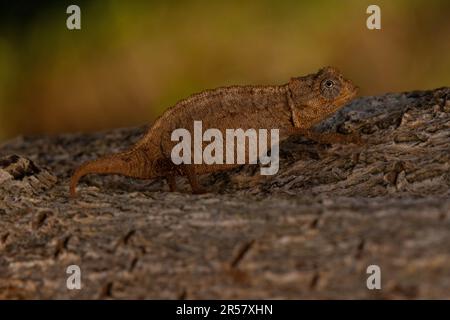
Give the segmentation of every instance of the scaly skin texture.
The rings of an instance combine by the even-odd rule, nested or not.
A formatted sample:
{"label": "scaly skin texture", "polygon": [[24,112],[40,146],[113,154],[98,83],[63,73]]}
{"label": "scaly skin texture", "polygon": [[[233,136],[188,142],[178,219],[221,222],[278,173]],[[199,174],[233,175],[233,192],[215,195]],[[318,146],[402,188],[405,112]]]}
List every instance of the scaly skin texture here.
{"label": "scaly skin texture", "polygon": [[175,176],[186,175],[195,194],[203,192],[197,181],[196,175],[230,169],[240,164],[206,164],[174,165],[171,160],[171,150],[179,141],[171,141],[171,133],[178,128],[185,128],[193,135],[194,121],[202,121],[203,132],[210,128],[219,129],[225,138],[225,129],[280,129],[280,142],[291,135],[301,134],[320,142],[337,143],[358,142],[358,137],[335,134],[318,134],[309,129],[335,112],[356,96],[357,88],[350,81],[343,78],[339,71],[331,67],[326,67],[314,74],[293,78],[287,84],[276,86],[233,86],[204,91],[186,98],[167,110],[156,121],[140,141],[127,151],[102,157],[81,165],[73,174],[70,184],[70,194],[76,196],[76,187],[80,178],[88,174],[118,174],[143,179],[166,177],[172,192],[176,190]]}

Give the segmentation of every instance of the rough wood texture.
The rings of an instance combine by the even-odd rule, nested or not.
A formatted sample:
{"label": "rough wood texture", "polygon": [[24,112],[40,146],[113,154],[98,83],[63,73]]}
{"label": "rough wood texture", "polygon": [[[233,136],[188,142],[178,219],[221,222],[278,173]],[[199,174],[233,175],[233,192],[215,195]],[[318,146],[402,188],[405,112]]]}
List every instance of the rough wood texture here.
{"label": "rough wood texture", "polygon": [[[274,177],[260,176],[258,166],[244,166],[231,171],[202,176],[201,181],[212,193],[201,195],[167,192],[161,181],[141,181],[115,176],[90,176],[80,184],[80,199],[68,200],[68,179],[75,166],[83,161],[126,148],[139,138],[145,128],[124,129],[92,134],[75,134],[52,137],[20,137],[0,146],[0,156],[20,155],[33,161],[38,170],[20,157],[21,164],[14,168],[6,161],[0,162],[0,255],[0,298],[329,298],[450,298],[450,203],[449,197],[450,87],[437,90],[359,98],[317,129],[345,132],[359,131],[367,142],[364,146],[344,145],[321,145],[300,137],[292,138],[281,146],[280,172]],[[382,290],[369,291],[366,287],[366,267],[372,264],[380,265],[382,273]],[[66,266],[78,264],[82,272],[82,289],[70,291],[66,287]],[[188,192],[188,185],[180,179],[179,183]]]}

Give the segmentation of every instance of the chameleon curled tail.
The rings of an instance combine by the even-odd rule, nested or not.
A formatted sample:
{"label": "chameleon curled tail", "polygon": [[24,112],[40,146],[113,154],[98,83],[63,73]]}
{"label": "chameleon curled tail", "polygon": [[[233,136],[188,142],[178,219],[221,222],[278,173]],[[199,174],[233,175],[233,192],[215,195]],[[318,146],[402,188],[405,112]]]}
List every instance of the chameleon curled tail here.
{"label": "chameleon curled tail", "polygon": [[80,179],[87,174],[116,174],[134,177],[140,177],[139,162],[133,150],[131,150],[115,154],[108,155],[92,161],[86,162],[76,169],[71,178],[70,183],[70,193],[71,197],[76,197],[76,187]]}
{"label": "chameleon curled tail", "polygon": [[[104,156],[96,160],[86,162],[76,169],[71,178],[70,183],[70,194],[72,198],[76,198],[76,188],[80,179],[84,176],[90,174],[116,174],[141,179],[150,179],[158,177],[165,177],[169,185],[171,191],[176,191],[176,184],[175,175],[186,175],[194,193],[198,194],[206,192],[199,184],[194,169],[189,166],[184,166],[179,170],[174,171],[171,163],[167,169],[167,164],[157,168],[155,167],[153,158],[149,156],[146,148],[134,147],[132,149],[115,154]],[[163,169],[163,173],[159,172],[158,169]]]}

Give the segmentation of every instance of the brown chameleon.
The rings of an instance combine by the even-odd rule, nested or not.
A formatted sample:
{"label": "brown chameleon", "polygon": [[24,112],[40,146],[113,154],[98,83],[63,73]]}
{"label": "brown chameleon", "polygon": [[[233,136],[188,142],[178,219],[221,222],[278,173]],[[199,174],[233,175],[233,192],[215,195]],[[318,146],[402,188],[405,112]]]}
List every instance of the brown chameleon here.
{"label": "brown chameleon", "polygon": [[334,113],[355,97],[358,88],[350,81],[343,78],[339,71],[331,67],[326,67],[314,74],[292,78],[287,84],[270,86],[232,86],[203,91],[180,101],[163,113],[140,140],[132,147],[126,151],[101,157],[83,164],[74,172],[70,184],[70,193],[73,198],[76,194],[76,187],[80,179],[87,174],[117,174],[142,179],[150,179],[160,177],[166,178],[171,191],[176,191],[175,176],[187,176],[194,194],[204,192],[197,180],[197,175],[224,170],[237,166],[239,164],[187,164],[175,165],[171,160],[171,150],[177,142],[171,140],[171,133],[178,128],[184,128],[192,132],[194,121],[202,121],[203,129],[218,128],[223,134],[226,129],[240,128],[244,130],[251,129],[279,129],[280,141],[292,135],[300,134],[320,142],[333,143],[350,143],[359,141],[358,137],[351,135],[343,135],[335,133],[322,134],[311,131],[312,127]]}

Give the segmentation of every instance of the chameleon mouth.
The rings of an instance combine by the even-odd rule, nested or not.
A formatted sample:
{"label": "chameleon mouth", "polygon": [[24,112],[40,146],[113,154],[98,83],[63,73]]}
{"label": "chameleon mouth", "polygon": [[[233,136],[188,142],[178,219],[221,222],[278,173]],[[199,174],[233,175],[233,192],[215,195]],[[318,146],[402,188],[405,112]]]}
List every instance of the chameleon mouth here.
{"label": "chameleon mouth", "polygon": [[345,104],[347,103],[356,97],[359,90],[359,87],[357,86],[352,86],[348,93],[344,95],[340,100],[339,98],[339,104]]}
{"label": "chameleon mouth", "polygon": [[336,106],[340,106],[344,105],[348,103],[355,98],[358,92],[358,88],[356,87],[355,89],[350,92],[346,94],[336,101]]}

